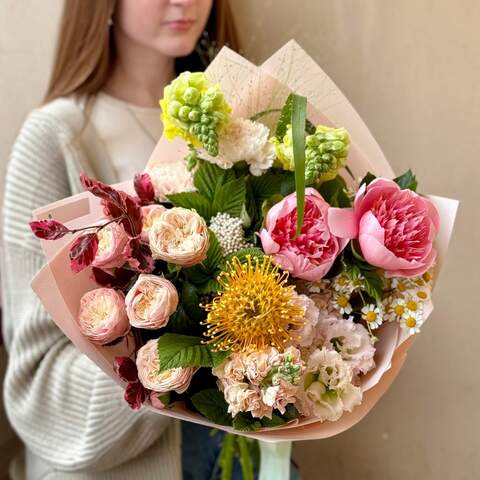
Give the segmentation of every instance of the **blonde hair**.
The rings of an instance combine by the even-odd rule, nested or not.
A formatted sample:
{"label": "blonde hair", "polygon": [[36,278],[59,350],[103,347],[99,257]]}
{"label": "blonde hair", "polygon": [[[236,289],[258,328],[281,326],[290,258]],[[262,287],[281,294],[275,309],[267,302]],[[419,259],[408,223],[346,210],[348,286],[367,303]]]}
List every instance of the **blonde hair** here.
{"label": "blonde hair", "polygon": [[[57,43],[57,47],[50,81],[45,98],[45,103],[57,98],[74,94],[91,96],[100,91],[107,81],[115,60],[115,46],[112,30],[109,26],[109,21],[114,13],[116,0],[65,0]],[[239,51],[239,43],[231,10],[228,0],[215,0],[207,23],[206,30],[210,39],[219,47],[228,45],[235,50]],[[182,70],[186,69],[197,70],[201,68],[201,63],[198,58],[198,53],[193,52],[190,56],[183,58],[179,64]]]}

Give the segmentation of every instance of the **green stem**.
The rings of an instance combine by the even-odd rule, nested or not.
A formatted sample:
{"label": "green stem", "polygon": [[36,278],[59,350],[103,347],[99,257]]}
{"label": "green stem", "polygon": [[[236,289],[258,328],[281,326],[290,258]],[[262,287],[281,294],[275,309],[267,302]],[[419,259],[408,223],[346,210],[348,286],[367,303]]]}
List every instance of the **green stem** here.
{"label": "green stem", "polygon": [[250,120],[255,121],[268,114],[281,112],[281,109],[279,108],[273,108],[275,109],[270,109],[262,111],[250,117]]}

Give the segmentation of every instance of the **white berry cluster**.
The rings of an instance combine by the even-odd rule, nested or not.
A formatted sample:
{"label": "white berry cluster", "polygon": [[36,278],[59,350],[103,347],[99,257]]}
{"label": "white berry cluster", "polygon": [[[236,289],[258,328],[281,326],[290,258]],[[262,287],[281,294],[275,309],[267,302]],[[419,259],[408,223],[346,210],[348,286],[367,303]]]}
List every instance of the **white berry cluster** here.
{"label": "white berry cluster", "polygon": [[241,219],[230,215],[227,213],[219,213],[210,219],[210,228],[216,236],[225,255],[228,255],[242,249],[249,247],[250,245],[245,239]]}

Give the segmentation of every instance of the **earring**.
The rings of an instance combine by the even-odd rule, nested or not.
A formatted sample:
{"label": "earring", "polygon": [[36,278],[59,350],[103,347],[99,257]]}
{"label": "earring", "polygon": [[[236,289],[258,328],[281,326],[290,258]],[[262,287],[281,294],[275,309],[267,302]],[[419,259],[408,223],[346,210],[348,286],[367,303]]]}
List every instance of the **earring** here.
{"label": "earring", "polygon": [[110,16],[107,22],[107,24],[109,27],[113,26],[113,20],[111,16]]}

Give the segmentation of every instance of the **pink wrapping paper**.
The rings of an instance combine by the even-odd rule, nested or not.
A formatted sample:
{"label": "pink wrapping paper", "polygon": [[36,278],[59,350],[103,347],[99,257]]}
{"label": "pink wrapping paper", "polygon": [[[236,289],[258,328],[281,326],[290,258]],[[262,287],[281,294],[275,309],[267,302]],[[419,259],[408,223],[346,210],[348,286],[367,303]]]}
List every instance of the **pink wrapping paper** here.
{"label": "pink wrapping paper", "polygon": [[[294,41],[290,41],[259,68],[227,48],[223,49],[205,72],[211,80],[220,82],[225,96],[233,108],[234,114],[249,117],[260,111],[281,107],[291,90],[308,97],[308,116],[313,122],[336,126],[343,126],[349,130],[352,140],[348,165],[357,177],[370,171],[379,176],[393,178],[393,171],[366,126],[345,97],[325,73]],[[116,381],[121,383],[113,370],[113,358],[117,355],[130,355],[133,344],[129,339],[113,347],[97,346],[89,342],[79,331],[76,320],[79,308],[79,299],[86,291],[96,288],[89,268],[78,274],[71,272],[68,254],[72,237],[54,241],[41,241],[48,262],[32,281],[32,287],[56,323],[77,348],[86,355]],[[363,402],[350,413],[345,413],[338,421],[321,423],[314,419],[301,419],[280,427],[265,429],[255,432],[240,432],[244,435],[266,441],[321,439],[335,435],[353,426],[367,414],[390,386],[404,362],[414,338],[406,335],[396,323],[381,326],[375,359],[377,367],[362,379]],[[35,219],[46,218],[50,215],[72,228],[95,224],[102,220],[103,214],[98,200],[89,193],[82,193],[36,210]],[[439,197],[430,197],[439,211],[442,222],[436,245],[438,252],[436,279],[444,262],[458,205],[457,201]],[[178,139],[169,141],[161,137],[147,165],[147,171],[156,164],[182,161],[187,151],[186,143]],[[214,424],[178,403],[169,408],[155,411],[161,414],[229,431],[233,429]],[[131,181],[117,186],[130,193],[133,189]],[[430,301],[425,310],[425,317],[430,316],[433,306]],[[268,125],[274,119],[267,116],[261,119]]]}

